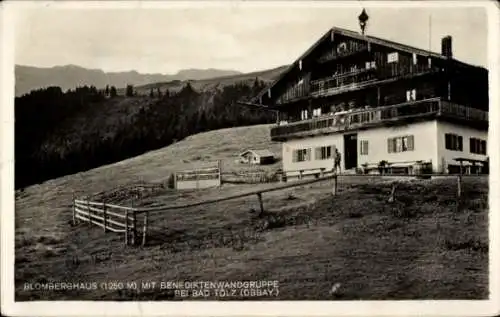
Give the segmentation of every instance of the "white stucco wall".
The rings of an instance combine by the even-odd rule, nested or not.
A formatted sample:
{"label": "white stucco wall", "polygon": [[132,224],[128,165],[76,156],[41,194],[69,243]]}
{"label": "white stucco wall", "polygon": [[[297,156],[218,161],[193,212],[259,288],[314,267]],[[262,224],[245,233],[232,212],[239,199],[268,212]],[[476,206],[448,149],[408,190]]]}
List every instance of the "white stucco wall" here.
{"label": "white stucco wall", "polygon": [[[459,162],[454,161],[453,158],[461,157],[470,159],[485,160],[487,156],[473,153],[470,153],[470,138],[472,137],[487,141],[487,155],[489,146],[488,141],[488,131],[484,131],[456,124],[441,121],[437,123],[437,136],[436,134],[438,154],[439,171],[447,172],[447,164],[459,165]],[[445,134],[452,133],[463,137],[463,151],[453,151],[445,148]]]}
{"label": "white stucco wall", "polygon": [[[486,159],[486,155],[470,153],[469,138],[474,137],[487,141],[487,131],[478,130],[464,126],[433,120],[392,127],[381,127],[364,130],[299,139],[289,140],[283,143],[282,151],[283,163],[283,170],[289,171],[325,168],[328,172],[333,166],[333,159],[316,160],[314,148],[322,146],[335,145],[342,154],[341,170],[344,170],[344,134],[357,133],[358,155],[358,167],[365,163],[376,164],[383,160],[393,163],[397,162],[430,161],[434,172],[447,172],[446,164],[460,164],[452,158],[462,157],[482,160]],[[387,142],[388,138],[400,137],[414,135],[414,150],[389,154]],[[453,151],[445,149],[445,133],[454,133],[463,137],[463,151]],[[293,150],[311,148],[312,160],[301,162],[292,162]],[[368,141],[368,155],[361,155],[361,141]]]}
{"label": "white stucco wall", "polygon": [[[414,161],[419,160],[432,161],[434,167],[437,163],[438,158],[436,134],[437,136],[437,125],[436,121],[428,121],[401,126],[391,127],[382,127],[365,130],[347,132],[301,139],[289,140],[283,144],[283,168],[285,171],[317,168],[325,168],[330,171],[333,166],[333,160],[316,160],[314,148],[322,146],[334,145],[338,148],[342,155],[342,160],[341,165],[343,170],[345,165],[344,162],[345,155],[344,150],[344,134],[357,133],[358,153],[358,167],[365,163],[376,164],[383,160],[391,162]],[[394,153],[388,153],[387,139],[392,137],[407,136],[414,135],[414,150],[410,151]],[[292,162],[293,149],[311,148],[312,158],[310,161],[300,162]],[[363,140],[368,140],[368,155],[360,155],[361,151],[360,145]]]}
{"label": "white stucco wall", "polygon": [[[324,168],[327,170],[331,170],[334,164],[333,159],[319,160],[315,159],[315,148],[317,147],[334,145],[338,148],[342,155],[342,159],[341,166],[344,167],[344,160],[343,149],[344,145],[343,134],[339,133],[337,134],[325,135],[308,138],[288,140],[289,141],[283,143],[282,150],[282,157],[283,169],[286,171],[292,171],[304,169],[304,170],[309,169]],[[312,157],[311,160],[302,162],[292,162],[293,156],[293,151],[296,149],[303,149],[306,148],[311,148],[311,153]]]}
{"label": "white stucco wall", "polygon": [[[392,127],[381,127],[360,131],[358,133],[358,167],[365,163],[372,164],[378,164],[380,161],[385,160],[392,163],[397,162],[415,161],[420,160],[427,161],[431,161],[434,169],[438,159],[436,133],[437,135],[437,125],[436,121],[427,121]],[[388,153],[388,138],[408,136],[413,134],[414,140],[414,146],[413,151],[409,151],[393,153]],[[361,150],[360,145],[363,140],[368,140],[368,155],[360,155]]]}

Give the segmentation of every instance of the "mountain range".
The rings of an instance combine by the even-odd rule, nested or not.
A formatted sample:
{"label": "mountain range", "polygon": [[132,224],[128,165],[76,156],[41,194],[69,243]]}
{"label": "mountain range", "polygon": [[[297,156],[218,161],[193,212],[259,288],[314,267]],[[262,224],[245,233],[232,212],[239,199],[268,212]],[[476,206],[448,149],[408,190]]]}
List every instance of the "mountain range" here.
{"label": "mountain range", "polygon": [[130,84],[138,86],[161,82],[167,82],[175,80],[200,80],[237,75],[242,74],[241,72],[232,70],[208,69],[186,69],[178,71],[176,74],[162,74],[158,73],[150,74],[141,74],[136,71],[118,72],[105,72],[99,69],[89,69],[74,65],[57,66],[48,68],[44,68],[20,65],[15,65],[15,95],[20,96],[33,90],[50,86],[59,86],[65,91],[79,86],[88,85],[92,85],[98,88],[103,88],[107,85],[123,88],[128,84]]}

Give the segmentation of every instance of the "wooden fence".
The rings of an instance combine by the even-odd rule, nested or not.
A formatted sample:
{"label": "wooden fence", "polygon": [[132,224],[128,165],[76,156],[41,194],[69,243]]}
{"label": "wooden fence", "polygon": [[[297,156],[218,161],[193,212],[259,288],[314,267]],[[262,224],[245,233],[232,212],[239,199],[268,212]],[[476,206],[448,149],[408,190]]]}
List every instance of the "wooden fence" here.
{"label": "wooden fence", "polygon": [[[245,193],[214,199],[179,205],[161,206],[145,208],[137,208],[121,206],[99,202],[95,202],[83,200],[73,199],[73,222],[76,224],[77,219],[85,221],[100,226],[106,231],[119,232],[124,233],[126,246],[130,244],[134,245],[138,243],[138,235],[142,234],[142,245],[146,244],[148,225],[148,220],[150,212],[162,212],[216,203],[256,195],[258,199],[261,213],[265,211],[262,196],[265,193],[287,189],[294,187],[307,185],[323,181],[332,180],[332,195],[337,195],[338,189],[338,179],[342,177],[379,177],[388,178],[415,177],[415,175],[400,175],[396,176],[361,174],[333,174],[333,175],[307,180],[301,180],[291,183],[286,183],[270,188],[250,191]],[[417,176],[444,177],[456,177],[457,181],[457,201],[461,198],[462,192],[462,178],[467,176],[474,177],[478,175],[446,174],[421,174]],[[141,230],[137,230],[138,218],[142,214],[142,226]],[[391,195],[393,195],[397,185],[393,185]]]}
{"label": "wooden fence", "polygon": [[174,174],[174,189],[196,189],[214,187],[220,187],[222,182],[221,181],[221,161],[219,160],[216,167],[201,168],[188,170],[179,171]]}

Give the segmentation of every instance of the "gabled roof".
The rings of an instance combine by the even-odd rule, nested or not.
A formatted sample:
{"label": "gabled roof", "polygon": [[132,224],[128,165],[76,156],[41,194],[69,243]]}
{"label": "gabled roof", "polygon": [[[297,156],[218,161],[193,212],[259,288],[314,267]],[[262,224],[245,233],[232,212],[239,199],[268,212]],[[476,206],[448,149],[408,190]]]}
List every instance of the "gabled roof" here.
{"label": "gabled roof", "polygon": [[241,156],[245,154],[251,152],[255,154],[257,156],[261,157],[265,157],[274,156],[274,155],[271,151],[266,149],[256,150],[249,149],[247,150],[238,155]]}
{"label": "gabled roof", "polygon": [[[270,89],[276,85],[280,81],[299,63],[299,61],[304,59],[309,55],[322,43],[326,40],[329,39],[332,32],[341,35],[383,46],[393,48],[396,50],[403,51],[410,53],[415,53],[420,55],[443,59],[447,59],[445,56],[428,50],[421,49],[407,45],[384,39],[367,35],[363,35],[357,32],[337,27],[332,27],[305,52],[290,65],[287,69],[282,72],[278,78],[262,90],[256,97],[252,98],[252,102],[256,102],[261,97]],[[453,58],[453,62],[471,67],[482,68],[477,66],[472,65],[461,62]]]}

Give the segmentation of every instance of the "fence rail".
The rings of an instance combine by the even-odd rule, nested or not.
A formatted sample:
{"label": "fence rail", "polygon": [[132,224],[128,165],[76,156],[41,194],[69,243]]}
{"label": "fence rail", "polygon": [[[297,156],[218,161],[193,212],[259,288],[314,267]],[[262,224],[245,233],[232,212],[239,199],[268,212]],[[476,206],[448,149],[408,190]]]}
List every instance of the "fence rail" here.
{"label": "fence rail", "polygon": [[194,169],[179,171],[174,174],[174,188],[179,189],[204,188],[221,186],[221,161],[219,160],[216,167],[209,167]]}
{"label": "fence rail", "polygon": [[[338,182],[342,177],[380,177],[384,178],[419,177],[456,177],[457,181],[457,199],[461,198],[462,190],[462,177],[476,177],[479,175],[461,174],[438,174],[398,175],[356,174],[335,174],[326,176],[322,173],[326,171],[322,171],[321,176],[317,178],[308,180],[301,180],[291,183],[275,186],[270,188],[254,190],[239,194],[196,202],[178,205],[168,205],[145,208],[137,208],[122,206],[101,202],[97,202],[78,199],[73,198],[73,223],[76,224],[77,219],[87,222],[91,225],[94,224],[102,228],[106,231],[124,233],[125,241],[126,245],[132,244],[133,245],[137,244],[139,235],[142,235],[142,245],[146,245],[149,217],[150,212],[169,211],[217,203],[230,200],[253,196],[257,196],[261,212],[264,212],[264,206],[262,198],[263,194],[316,183],[332,180],[332,195],[337,195],[339,185]],[[138,216],[142,216],[143,223],[142,228],[138,228]]]}

